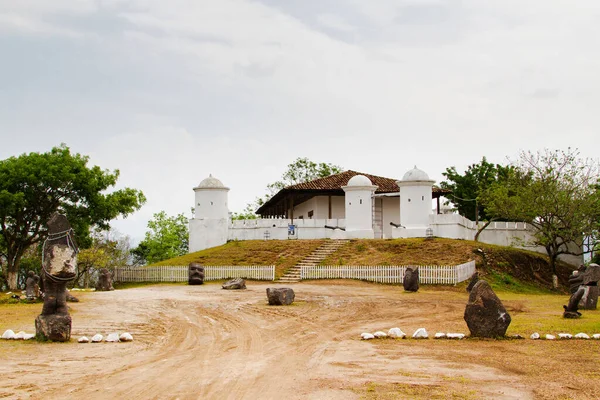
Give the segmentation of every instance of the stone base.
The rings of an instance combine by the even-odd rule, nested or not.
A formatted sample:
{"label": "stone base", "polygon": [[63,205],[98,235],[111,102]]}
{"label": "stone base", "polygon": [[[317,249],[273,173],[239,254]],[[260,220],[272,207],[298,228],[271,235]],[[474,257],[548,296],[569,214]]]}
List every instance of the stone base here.
{"label": "stone base", "polygon": [[563,314],[563,318],[572,319],[576,319],[581,317],[581,313],[578,312],[566,311]]}
{"label": "stone base", "polygon": [[585,292],[579,304],[579,308],[587,310],[593,310],[597,309],[597,305],[599,296],[599,286],[585,286]]}
{"label": "stone base", "polygon": [[56,315],[40,315],[35,319],[36,333],[36,337],[40,340],[47,340],[61,342],[65,342],[70,340],[72,319],[71,319],[70,315],[54,314]]}

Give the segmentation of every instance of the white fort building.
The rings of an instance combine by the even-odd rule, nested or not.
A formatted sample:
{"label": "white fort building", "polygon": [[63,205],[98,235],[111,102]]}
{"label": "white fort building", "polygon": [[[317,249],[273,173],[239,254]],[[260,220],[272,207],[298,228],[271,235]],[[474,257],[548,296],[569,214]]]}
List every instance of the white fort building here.
{"label": "white fort building", "polygon": [[[247,220],[231,220],[228,204],[228,188],[219,180],[211,175],[193,189],[195,193],[195,215],[189,222],[189,251],[193,252],[225,244],[228,240],[255,240],[320,239],[324,238],[341,239],[361,238],[366,239],[407,238],[432,236],[457,239],[473,240],[477,230],[474,222],[457,214],[441,212],[440,197],[449,192],[434,186],[435,181],[416,166],[404,174],[401,180],[381,177],[349,170],[335,175],[286,187],[278,192],[255,212],[262,218]],[[480,242],[509,246],[527,243],[531,236],[525,223],[519,222],[495,222],[485,229],[479,237]],[[581,262],[579,258],[570,256],[564,260],[573,263]],[[433,198],[437,201],[437,207],[432,211]],[[543,248],[533,250],[545,253]]]}

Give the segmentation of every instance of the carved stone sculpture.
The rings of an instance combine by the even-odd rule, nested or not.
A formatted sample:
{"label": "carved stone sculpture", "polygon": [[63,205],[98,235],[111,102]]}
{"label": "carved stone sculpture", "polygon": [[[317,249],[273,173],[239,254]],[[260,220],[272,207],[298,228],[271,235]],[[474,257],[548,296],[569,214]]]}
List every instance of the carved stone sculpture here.
{"label": "carved stone sculpture", "polygon": [[96,286],[96,291],[110,291],[114,290],[112,283],[113,283],[112,276],[111,272],[106,268],[101,268],[98,272],[98,280]]}
{"label": "carved stone sculpture", "polygon": [[419,273],[418,268],[412,268],[408,267],[405,272],[403,280],[403,286],[405,291],[417,292],[419,288]]}
{"label": "carved stone sculpture", "polygon": [[35,320],[36,330],[36,335],[39,339],[64,342],[70,340],[71,328],[71,321],[66,302],[66,283],[75,278],[77,256],[78,250],[72,229],[66,217],[55,212],[48,222],[48,238],[44,243],[42,257],[42,277],[44,289],[44,302],[42,312]]}
{"label": "carved stone sculpture", "polygon": [[569,300],[568,305],[563,305],[564,311],[562,317],[572,319],[579,318],[582,314],[578,310],[579,304],[586,290],[584,286],[580,286],[576,292],[572,294]]}
{"label": "carved stone sculpture", "polygon": [[191,262],[188,267],[188,285],[200,285],[204,283],[204,278],[205,276],[204,269],[201,264],[196,262]]}
{"label": "carved stone sculpture", "polygon": [[40,293],[39,282],[40,278],[36,275],[34,271],[28,271],[28,276],[26,282],[26,296],[28,300],[34,300],[40,297]]}
{"label": "carved stone sculpture", "polygon": [[479,280],[479,276],[478,272],[476,272],[471,276],[470,281],[466,289],[466,290],[469,294],[475,285]]}
{"label": "carved stone sculpture", "polygon": [[293,289],[289,288],[268,288],[266,289],[269,305],[288,305],[293,303],[295,296]]}
{"label": "carved stone sculpture", "polygon": [[464,318],[471,333],[471,337],[477,337],[492,338],[505,336],[507,329],[511,322],[511,318],[500,300],[489,285],[487,281],[483,280],[479,280],[473,287],[469,296],[469,300],[464,313]]}
{"label": "carved stone sculpture", "polygon": [[242,289],[246,289],[245,280],[241,278],[235,278],[224,283],[222,286],[223,289],[231,290]]}
{"label": "carved stone sculpture", "polygon": [[575,293],[583,283],[583,273],[585,272],[586,268],[585,266],[581,265],[580,266],[577,270],[573,271],[571,275],[568,280],[569,284],[569,290],[571,294]]}

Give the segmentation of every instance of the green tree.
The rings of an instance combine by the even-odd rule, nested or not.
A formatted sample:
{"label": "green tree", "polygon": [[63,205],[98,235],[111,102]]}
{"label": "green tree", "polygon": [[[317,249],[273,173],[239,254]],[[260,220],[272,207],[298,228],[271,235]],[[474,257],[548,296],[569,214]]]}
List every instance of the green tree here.
{"label": "green tree", "polygon": [[580,159],[578,151],[569,149],[565,151],[522,152],[515,165],[515,169],[506,182],[493,184],[485,193],[486,211],[490,216],[527,222],[532,228],[533,239],[529,245],[545,247],[548,256],[550,269],[556,276],[556,261],[561,254],[582,255],[581,248],[584,236],[594,234],[598,227],[598,219],[600,215],[600,196],[596,186],[599,176],[598,162],[588,159]]}
{"label": "green tree", "polygon": [[287,166],[287,168],[280,180],[267,185],[267,189],[268,193],[263,197],[256,198],[253,203],[249,203],[241,213],[234,213],[232,219],[253,219],[257,218],[255,211],[273,196],[282,189],[289,186],[325,177],[342,172],[342,167],[330,163],[314,162],[305,157],[303,158],[298,158]]}
{"label": "green tree", "polygon": [[109,230],[104,231],[96,230],[92,235],[92,242],[91,246],[80,251],[78,255],[77,270],[77,276],[73,284],[88,288],[93,283],[96,273],[99,269],[104,268],[111,270],[128,264],[130,256],[130,240],[128,236],[121,236]]}
{"label": "green tree", "polygon": [[135,264],[143,265],[152,263],[182,255],[187,254],[189,247],[188,219],[182,214],[170,218],[164,211],[153,214],[153,219],[148,222],[148,227],[150,230],[146,232],[144,240],[140,242],[138,246],[131,251],[134,258]]}
{"label": "green tree", "polygon": [[[453,165],[441,174],[446,177],[447,181],[442,181],[439,186],[444,189],[451,190],[453,194],[447,195],[451,203],[455,205],[459,214],[469,219],[478,222],[477,231],[473,240],[477,241],[482,231],[489,226],[491,222],[501,219],[498,217],[491,217],[486,211],[485,198],[481,196],[492,184],[501,184],[507,180],[514,167],[489,163],[484,156],[480,163],[470,165],[463,174],[458,173]],[[482,225],[478,223],[484,221]]]}
{"label": "green tree", "polygon": [[76,234],[80,247],[85,248],[91,241],[89,234],[92,227],[107,229],[110,221],[119,216],[126,216],[140,208],[145,201],[143,193],[135,189],[125,188],[108,193],[104,192],[115,185],[119,176],[119,171],[102,170],[99,166],[88,167],[88,157],[76,153],[72,154],[67,146],[63,144],[45,153],[31,153],[13,157],[0,161],[0,234],[5,252],[7,281],[9,288],[13,290],[17,288],[19,264],[24,254],[31,246],[43,242],[47,236],[46,223],[50,216],[57,211],[66,214]]}

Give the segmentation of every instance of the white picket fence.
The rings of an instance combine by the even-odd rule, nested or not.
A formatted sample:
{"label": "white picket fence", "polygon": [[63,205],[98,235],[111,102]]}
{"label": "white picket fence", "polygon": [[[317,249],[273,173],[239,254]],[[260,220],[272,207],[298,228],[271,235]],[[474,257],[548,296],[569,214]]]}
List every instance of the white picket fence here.
{"label": "white picket fence", "polygon": [[300,276],[302,280],[309,279],[354,279],[370,281],[382,283],[402,283],[405,272],[408,267],[414,268],[418,267],[419,271],[419,282],[423,284],[455,284],[469,279],[475,271],[475,261],[470,261],[466,263],[454,266],[344,266],[302,266]]}
{"label": "white picket fence", "polygon": [[[116,268],[113,279],[116,282],[187,282],[188,278],[188,266],[157,266],[155,267]],[[204,266],[205,281],[235,278],[242,278],[256,280],[264,280],[273,281],[275,277],[275,266]]]}

